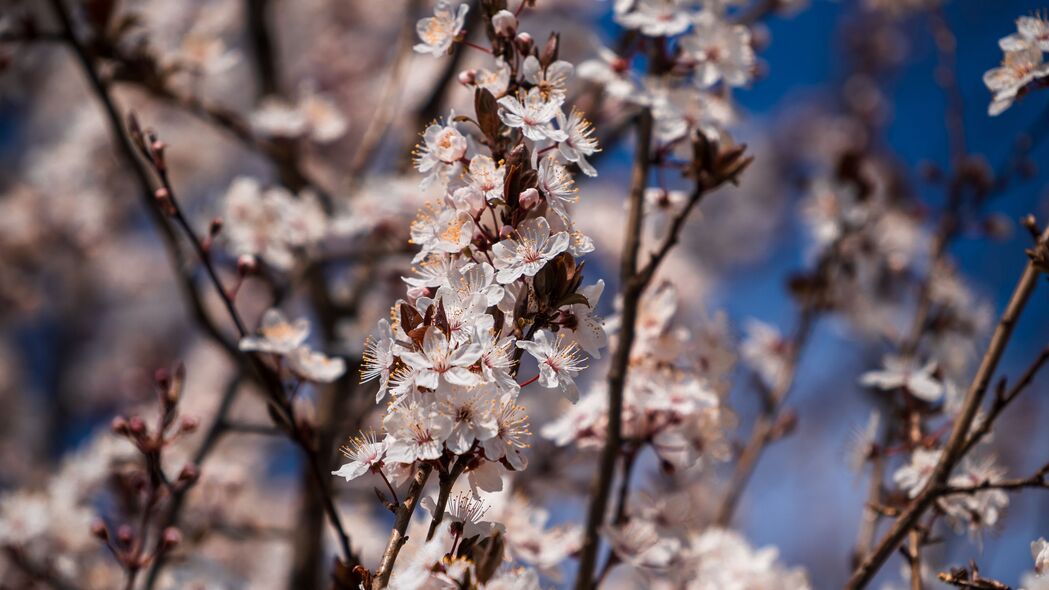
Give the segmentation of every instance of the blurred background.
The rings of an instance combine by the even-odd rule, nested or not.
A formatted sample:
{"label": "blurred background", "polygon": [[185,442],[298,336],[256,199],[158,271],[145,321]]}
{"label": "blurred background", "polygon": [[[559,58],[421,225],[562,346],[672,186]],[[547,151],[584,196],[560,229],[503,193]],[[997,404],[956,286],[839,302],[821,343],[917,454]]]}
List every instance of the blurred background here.
{"label": "blurred background", "polygon": [[[894,3],[814,0],[763,15],[753,26],[761,73],[751,86],[732,93],[740,112],[730,132],[756,159],[741,188],[722,191],[703,203],[669,272],[681,289],[681,308],[691,316],[724,309],[736,335],[749,317],[792,331],[797,313],[786,288],[790,277],[811,265],[810,240],[798,207],[821,153],[861,132],[904,183],[919,223],[929,230],[945,202],[944,173],[953,161],[946,121],[952,108],[960,115],[966,152],[984,165],[998,184],[978,216],[984,223],[966,227],[948,249],[962,277],[997,318],[1025,264],[1030,238],[1017,221],[1028,212],[1049,221],[1046,172],[1049,96],[1035,91],[995,118],[987,115],[990,96],[981,76],[1002,60],[997,40],[1015,30],[1015,19],[1045,6],[1017,0],[953,0],[930,10],[896,11],[871,8]],[[220,346],[203,334],[183,296],[186,273],[227,335],[219,303],[185,258],[172,261],[141,203],[134,178],[113,143],[104,115],[69,49],[49,39],[5,42],[0,49],[0,399],[0,489],[37,490],[100,454],[98,438],[113,417],[151,404],[153,370],[184,361],[189,376],[182,413],[209,417],[236,372]],[[290,172],[227,128],[190,112],[178,97],[195,96],[248,118],[268,93],[293,101],[323,95],[347,127],[336,139],[302,142],[296,165],[330,194],[338,210],[336,236],[320,249],[336,261],[246,282],[237,302],[246,318],[256,318],[274,301],[315,321],[315,335],[329,353],[358,357],[366,335],[402,290],[398,279],[408,266],[407,228],[422,200],[408,166],[410,145],[428,120],[470,104],[472,93],[452,82],[443,93],[432,91],[446,70],[471,64],[410,53],[415,21],[431,9],[425,1],[270,0],[268,7],[274,43],[269,71],[256,59],[259,39],[250,33],[251,2],[125,0],[117,12],[134,16],[122,47],[134,55],[143,36],[163,68],[172,55],[197,65],[172,82],[175,98],[126,63],[108,66],[118,102],[161,133],[174,180],[200,234],[223,209],[223,197],[237,176],[275,183]],[[787,405],[797,416],[797,428],[763,455],[734,521],[755,546],[775,545],[787,564],[805,566],[816,589],[841,587],[846,578],[869,480],[847,467],[849,440],[864,426],[877,395],[857,386],[858,375],[878,366],[889,342],[859,332],[854,321],[832,316],[818,322]],[[296,566],[294,550],[282,539],[307,526],[299,497],[300,463],[290,444],[259,430],[223,441],[206,485],[195,491],[195,521],[222,518],[229,530],[206,540],[210,559],[230,559],[252,587],[263,587]],[[1013,495],[1003,523],[980,541],[952,534],[928,553],[935,567],[977,560],[983,573],[1013,584],[1031,567],[1029,542],[1049,533],[1049,497],[1033,491]],[[599,245],[588,263],[588,277],[605,279],[612,294],[632,147],[628,136],[605,147],[597,179],[580,181],[579,224]],[[561,58],[579,64],[621,36],[609,1],[539,0],[526,17],[531,32],[562,31]],[[992,446],[1011,475],[1029,474],[1045,463],[1049,449],[1047,381],[1043,376],[1003,417]],[[333,407],[322,391],[304,391],[308,411],[334,442],[372,422],[370,386],[353,386],[346,402]],[[1049,291],[1041,282],[1005,354],[1000,375],[1017,375],[1047,342]],[[365,485],[341,496],[365,555],[375,559],[387,524]],[[56,25],[46,3],[1,0],[0,35],[18,31],[24,18],[48,32]],[[930,13],[947,23],[957,42],[953,56],[957,95],[943,89],[944,64]],[[759,406],[741,371],[731,397],[745,433]],[[239,395],[233,416],[244,426],[266,424],[264,406],[250,395]],[[580,520],[580,502],[536,493],[558,523]],[[534,401],[534,424],[557,412],[554,396]],[[902,586],[898,563],[889,562],[875,583]],[[218,252],[225,279],[235,281],[235,256]],[[329,298],[308,291],[319,272]],[[578,485],[588,482],[590,460],[580,459]],[[599,130],[615,118],[593,115]],[[868,124],[860,129],[850,123],[859,112]],[[4,535],[17,527],[7,513]],[[237,553],[246,535],[252,552]]]}

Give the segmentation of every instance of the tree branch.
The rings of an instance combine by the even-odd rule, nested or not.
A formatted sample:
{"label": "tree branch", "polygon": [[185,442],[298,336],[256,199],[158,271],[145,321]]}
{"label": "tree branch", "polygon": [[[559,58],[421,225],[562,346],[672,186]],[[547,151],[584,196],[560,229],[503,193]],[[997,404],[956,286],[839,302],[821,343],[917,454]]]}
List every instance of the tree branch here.
{"label": "tree branch", "polygon": [[[905,510],[875,549],[857,566],[846,586],[849,590],[857,590],[865,587],[907,534],[936,499],[938,491],[946,483],[951,471],[961,458],[974,419],[1013,330],[1033,290],[1040,273],[1033,261],[1029,261],[1015,288],[1011,298],[1000,319],[974,378],[965,396],[962,408],[938,463],[926,486]],[[1049,229],[1039,237],[1042,243],[1049,239]]]}

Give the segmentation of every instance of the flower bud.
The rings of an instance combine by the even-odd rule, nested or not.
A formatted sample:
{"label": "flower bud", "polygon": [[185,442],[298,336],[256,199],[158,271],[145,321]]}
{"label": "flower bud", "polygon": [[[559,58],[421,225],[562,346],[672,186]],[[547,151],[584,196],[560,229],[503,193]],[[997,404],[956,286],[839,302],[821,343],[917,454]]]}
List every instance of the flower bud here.
{"label": "flower bud", "polygon": [[146,423],[142,418],[138,416],[133,416],[128,421],[128,429],[132,434],[137,435],[143,435],[146,431]]}
{"label": "flower bud", "polygon": [[476,78],[476,70],[474,69],[462,70],[458,75],[458,82],[465,86],[470,86],[475,84]]}
{"label": "flower bud", "polygon": [[200,474],[199,468],[194,463],[186,463],[179,473],[177,481],[181,483],[193,483],[199,478]]}
{"label": "flower bud", "polygon": [[521,207],[526,210],[531,209],[539,204],[542,198],[536,188],[529,188],[519,194],[519,202]]}
{"label": "flower bud", "polygon": [[90,526],[91,534],[102,541],[107,541],[109,537],[108,529],[104,521],[100,519],[94,519]]}
{"label": "flower bud", "polygon": [[111,422],[111,428],[112,432],[118,435],[126,436],[129,431],[128,421],[122,416],[115,416]]}
{"label": "flower bud", "polygon": [[187,434],[195,432],[198,429],[200,422],[196,417],[190,416],[183,416],[180,422],[179,431]]}
{"label": "flower bud", "polygon": [[495,31],[498,35],[509,38],[514,36],[516,32],[518,24],[517,18],[509,11],[504,9],[497,12],[492,18],[492,24]]}
{"label": "flower bud", "polygon": [[241,277],[248,276],[255,273],[258,267],[257,260],[253,255],[241,255],[237,260],[237,272]]}
{"label": "flower bud", "polygon": [[118,527],[116,537],[118,542],[122,545],[129,545],[134,538],[134,533],[132,527],[126,524],[124,524]]}
{"label": "flower bud", "polygon": [[519,52],[523,54],[529,54],[534,46],[534,40],[531,35],[526,32],[521,32],[515,36],[514,42]]}
{"label": "flower bud", "polygon": [[182,540],[181,532],[176,527],[168,527],[163,530],[162,539],[163,547],[166,551],[172,549],[180,544]]}

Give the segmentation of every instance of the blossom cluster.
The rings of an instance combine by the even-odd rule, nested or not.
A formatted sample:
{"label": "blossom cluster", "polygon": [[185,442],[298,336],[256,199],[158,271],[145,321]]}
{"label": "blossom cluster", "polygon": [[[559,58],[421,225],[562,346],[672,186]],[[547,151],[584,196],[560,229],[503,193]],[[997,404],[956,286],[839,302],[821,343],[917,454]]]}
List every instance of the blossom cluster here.
{"label": "blossom cluster", "polygon": [[1016,20],[1017,31],[999,40],[999,45],[1004,54],[1001,65],[986,72],[982,80],[994,96],[987,110],[991,116],[999,115],[1011,106],[1016,99],[1026,93],[1036,84],[1049,75],[1049,64],[1044,63],[1044,53],[1049,50],[1049,23],[1040,16],[1022,16]]}
{"label": "blossom cluster", "polygon": [[[350,461],[334,473],[350,480],[373,473],[396,485],[427,463],[445,478],[465,474],[475,491],[454,499],[447,508],[424,498],[435,519],[445,518],[453,523],[395,569],[391,583],[398,587],[415,587],[405,580],[431,575],[459,581],[470,570],[473,579],[494,586],[479,559],[469,560],[468,544],[449,554],[451,530],[457,538],[489,537],[494,527],[477,525],[485,510],[475,493],[502,489],[502,473],[524,470],[531,435],[528,416],[518,398],[527,385],[535,383],[574,401],[578,396],[577,378],[586,365],[584,353],[599,358],[607,340],[602,321],[595,311],[604,284],[583,286],[583,255],[593,250],[593,242],[575,228],[569,207],[578,200],[573,168],[596,175],[587,158],[599,150],[589,123],[566,103],[573,66],[558,58],[558,37],[538,48],[527,33],[517,33],[517,16],[508,11],[485,6],[483,17],[489,24],[495,75],[475,69],[464,72],[459,79],[475,93],[475,107],[472,115],[451,114],[428,125],[415,152],[415,167],[423,176],[419,187],[435,196],[421,209],[411,227],[411,243],[417,247],[405,297],[395,303],[366,344],[361,374],[363,382],[377,382],[376,402],[390,396],[380,435],[365,434],[342,447]],[[419,22],[417,51],[440,57],[458,40],[468,7],[438,3],[434,15]],[[537,375],[521,382],[518,376],[525,353],[535,361]],[[536,556],[522,560],[551,568],[550,560]],[[441,573],[432,564],[445,560]]]}
{"label": "blossom cluster", "polygon": [[[735,364],[735,353],[728,345],[727,325],[723,315],[691,328],[674,319],[678,312],[679,292],[672,283],[666,282],[652,289],[642,301],[639,311],[637,336],[631,350],[630,367],[624,391],[623,436],[637,451],[650,446],[666,470],[672,471],[689,469],[704,461],[728,459],[730,453],[726,432],[734,423],[734,416],[724,403],[728,392],[728,377]],[[573,445],[583,448],[603,447],[608,423],[608,399],[606,383],[594,384],[580,402],[542,428],[542,434],[560,446]],[[618,317],[610,319],[610,327],[616,328]]]}

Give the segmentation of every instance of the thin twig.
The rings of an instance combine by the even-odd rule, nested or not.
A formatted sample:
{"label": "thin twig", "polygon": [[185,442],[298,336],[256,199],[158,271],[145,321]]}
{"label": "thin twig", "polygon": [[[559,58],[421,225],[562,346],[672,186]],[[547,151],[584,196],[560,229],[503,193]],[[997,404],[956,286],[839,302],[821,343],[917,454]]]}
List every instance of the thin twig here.
{"label": "thin twig", "polygon": [[806,306],[802,311],[798,325],[788,347],[786,373],[770,394],[752,429],[750,437],[736,462],[729,485],[718,511],[715,522],[720,526],[725,527],[729,525],[744,491],[764,450],[772,440],[781,407],[792,388],[801,353],[807,344],[818,314],[814,308]]}
{"label": "thin twig", "polygon": [[620,269],[622,304],[621,332],[611,363],[608,380],[608,422],[606,439],[592,489],[575,588],[579,590],[590,590],[596,565],[599,542],[599,529],[604,521],[617,459],[621,450],[623,397],[631,350],[635,334],[639,303],[647,282],[638,280],[641,276],[637,271],[637,259],[641,244],[644,190],[649,172],[653,120],[650,110],[644,109],[637,119],[637,143],[632,175],[628,217]]}
{"label": "thin twig", "polygon": [[[953,426],[951,434],[943,450],[939,461],[923,490],[908,506],[874,550],[857,566],[846,586],[849,590],[857,590],[865,587],[903,539],[935,500],[938,492],[945,484],[951,471],[960,459],[974,419],[1013,330],[1035,286],[1040,273],[1030,260],[1015,288],[1011,298],[1000,319],[974,378],[965,396],[962,409]],[[1041,241],[1049,240],[1049,229],[1041,234]]]}

